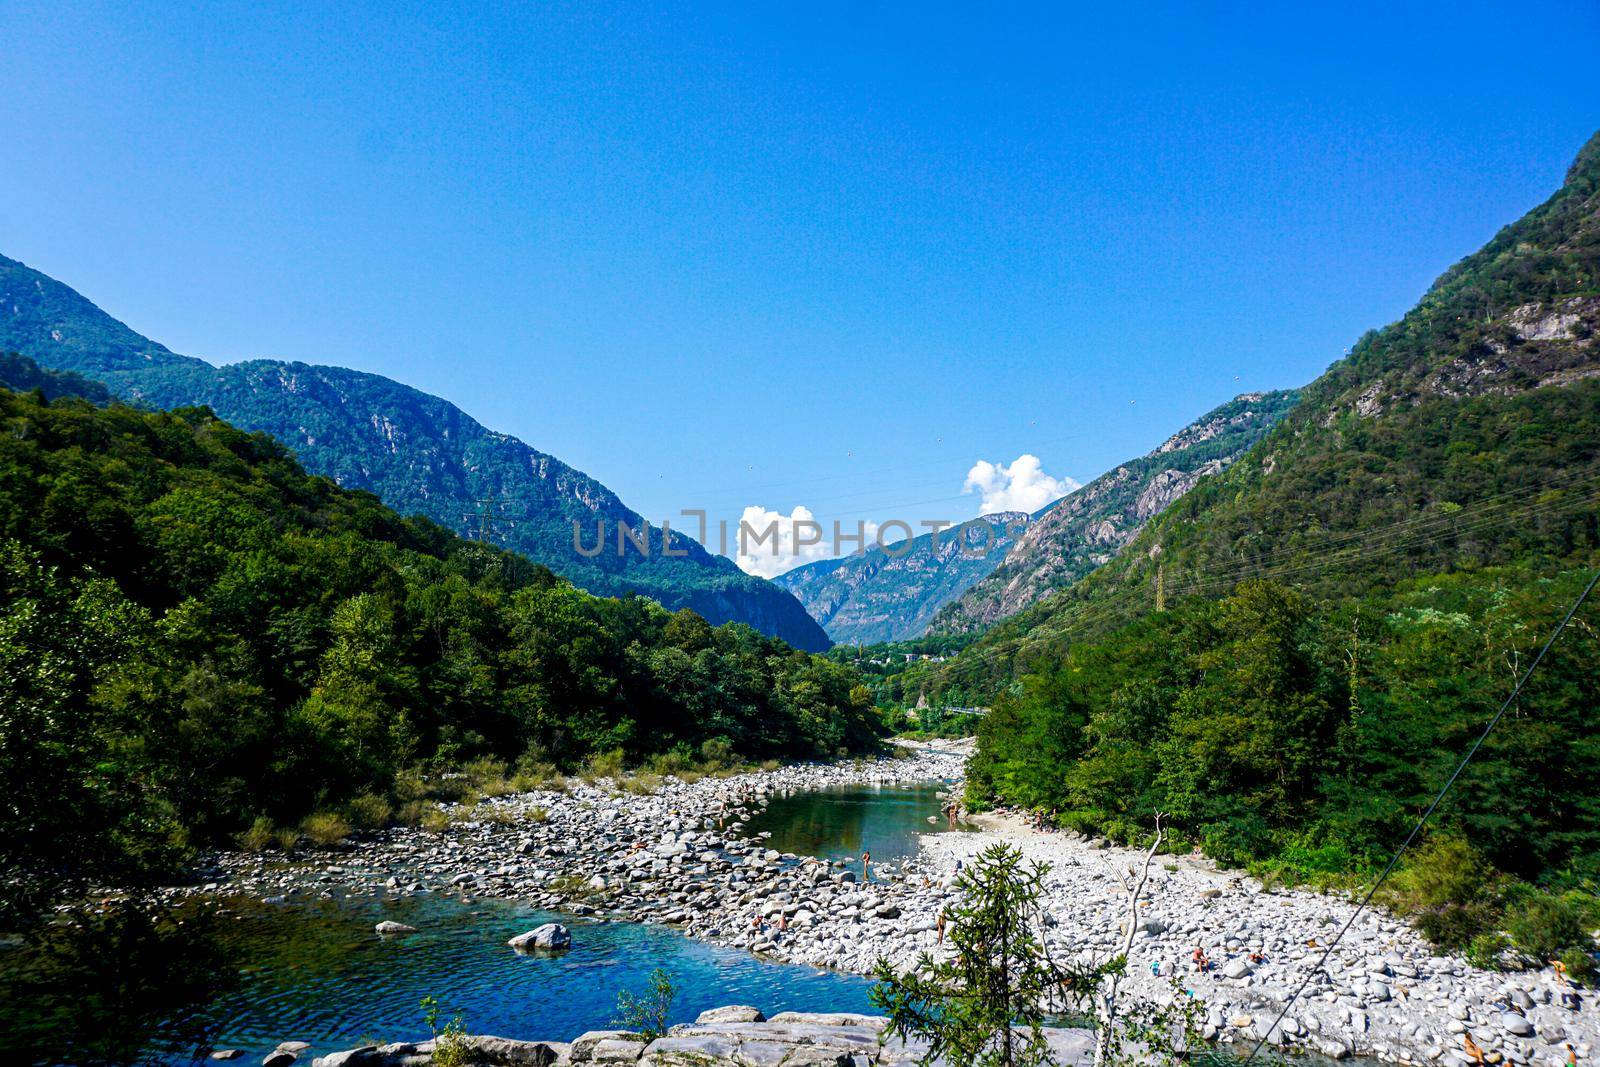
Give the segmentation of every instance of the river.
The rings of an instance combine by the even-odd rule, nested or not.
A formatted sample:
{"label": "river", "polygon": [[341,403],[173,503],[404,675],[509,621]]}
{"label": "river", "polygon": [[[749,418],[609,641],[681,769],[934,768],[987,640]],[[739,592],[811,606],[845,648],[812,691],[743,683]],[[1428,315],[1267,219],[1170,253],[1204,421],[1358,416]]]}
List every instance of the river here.
{"label": "river", "polygon": [[[240,1048],[251,1063],[285,1039],[309,1042],[308,1057],[368,1042],[427,1037],[420,1001],[437,997],[444,1020],[458,1012],[471,1032],[561,1040],[613,1024],[620,991],[642,992],[654,967],[670,972],[679,990],[672,1022],[690,1021],[705,1008],[744,1002],[772,1011],[870,1011],[870,980],[861,976],[763,960],[745,951],[696,941],[669,927],[589,920],[496,901],[468,902],[438,892],[394,900],[355,897],[273,904],[237,897],[181,905],[162,932],[106,926],[89,943],[0,949],[0,1000],[14,1007],[0,1049],[36,1062],[114,1061],[188,1065],[212,1049]],[[856,858],[866,848],[885,861],[914,855],[916,834],[945,828],[937,786],[843,788],[778,796],[746,832],[770,834],[771,847],[800,854]],[[561,921],[573,930],[574,949],[557,957],[521,956],[505,945],[509,937],[547,921]],[[373,926],[386,918],[419,928],[417,934],[380,939]]]}

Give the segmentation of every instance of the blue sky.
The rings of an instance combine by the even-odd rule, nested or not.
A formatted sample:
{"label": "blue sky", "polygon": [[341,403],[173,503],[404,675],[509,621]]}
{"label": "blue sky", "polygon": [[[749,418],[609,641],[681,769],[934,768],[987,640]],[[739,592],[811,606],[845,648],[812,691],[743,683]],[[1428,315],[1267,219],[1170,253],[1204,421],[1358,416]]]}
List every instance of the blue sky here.
{"label": "blue sky", "polygon": [[849,520],[972,516],[981,498],[961,490],[973,463],[1039,456],[1043,476],[1087,480],[1242,390],[1302,385],[1365,330],[1399,317],[1438,273],[1548,194],[1600,119],[1600,4],[931,6],[927,5],[378,5],[106,5],[8,0],[1,5],[0,250],[60,278],[170,348],[217,361],[272,356],[375,370],[452,399],[478,418],[590,472],[652,518],[699,506],[735,518],[747,505]]}

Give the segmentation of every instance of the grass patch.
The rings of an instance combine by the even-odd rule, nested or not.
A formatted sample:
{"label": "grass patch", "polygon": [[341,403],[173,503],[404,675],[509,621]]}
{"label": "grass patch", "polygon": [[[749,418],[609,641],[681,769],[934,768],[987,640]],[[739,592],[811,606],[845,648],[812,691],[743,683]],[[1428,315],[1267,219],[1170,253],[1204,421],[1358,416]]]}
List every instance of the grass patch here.
{"label": "grass patch", "polygon": [[330,847],[344,841],[352,832],[352,825],[342,814],[335,812],[318,812],[306,817],[299,826],[300,834],[315,847]]}
{"label": "grass patch", "polygon": [[269,817],[263,815],[256,818],[250,828],[238,835],[237,842],[241,849],[252,852],[261,852],[273,847],[278,843],[277,827]]}

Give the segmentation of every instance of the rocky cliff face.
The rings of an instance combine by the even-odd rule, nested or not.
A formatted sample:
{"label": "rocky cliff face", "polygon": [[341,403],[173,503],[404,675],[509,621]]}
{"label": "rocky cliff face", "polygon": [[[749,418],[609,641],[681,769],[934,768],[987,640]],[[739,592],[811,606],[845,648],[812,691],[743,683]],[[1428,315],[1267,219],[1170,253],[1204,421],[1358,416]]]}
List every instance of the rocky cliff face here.
{"label": "rocky cliff face", "polygon": [[[1169,595],[1216,595],[1252,577],[1270,578],[1324,601],[1371,594],[1424,575],[1513,564],[1537,569],[1583,561],[1597,539],[1591,484],[1600,445],[1600,137],[1599,132],[1580,150],[1560,190],[1443,273],[1402,319],[1359,338],[1347,354],[1301,390],[1301,402],[1246,453],[1156,517],[1110,565],[979,639],[963,653],[978,661],[1004,642],[1010,663],[1027,662],[1125,623],[1146,609],[1157,567],[1149,550],[1159,544]],[[1035,595],[1039,582],[1006,562],[993,578],[973,588],[952,627],[976,627]]]}
{"label": "rocky cliff face", "polygon": [[[691,608],[713,623],[742,622],[808,651],[828,648],[826,634],[792,595],[770,582],[743,573],[730,561],[675,533],[667,557],[659,530],[650,532],[648,555],[628,541],[618,551],[620,524],[639,531],[645,521],[602,483],[515,438],[486,428],[453,404],[387,378],[344,368],[262,360],[218,367],[171,351],[137,334],[64,284],[0,256],[0,351],[15,350],[46,366],[81,372],[104,382],[119,396],[160,407],[203,404],[234,425],[271,434],[294,449],[306,467],[347,487],[370,490],[402,514],[419,513],[471,537],[485,531],[485,499],[489,540],[529,556],[598,596],[648,595],[670,609]],[[603,530],[606,547],[592,557],[575,548],[574,526],[588,548]]]}
{"label": "rocky cliff face", "polygon": [[1261,438],[1295,402],[1298,393],[1282,391],[1245,394],[1197,419],[1147,455],[1124,464],[1090,482],[1041,515],[1007,552],[999,566],[938,613],[927,630],[932,633],[955,634],[972,632],[1020,612],[1053,591],[1070,585],[1111,558],[1151,520],[1188,492],[1203,478],[1220,472]]}
{"label": "rocky cliff face", "polygon": [[1020,511],[988,515],[979,520],[989,532],[976,526],[917,537],[908,544],[895,545],[796,568],[775,580],[791,591],[837,643],[868,644],[919,637],[936,613],[990,571],[1034,520]]}

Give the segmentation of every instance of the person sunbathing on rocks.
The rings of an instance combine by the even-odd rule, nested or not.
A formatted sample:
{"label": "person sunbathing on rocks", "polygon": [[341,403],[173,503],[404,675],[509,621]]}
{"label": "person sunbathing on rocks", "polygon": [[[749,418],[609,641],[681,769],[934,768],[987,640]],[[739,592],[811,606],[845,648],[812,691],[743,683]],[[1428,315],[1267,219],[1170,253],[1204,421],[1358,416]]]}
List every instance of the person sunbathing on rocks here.
{"label": "person sunbathing on rocks", "polygon": [[1464,1050],[1473,1063],[1482,1067],[1487,1064],[1486,1056],[1484,1050],[1474,1041],[1469,1033],[1463,1032],[1462,1037]]}
{"label": "person sunbathing on rocks", "polygon": [[1204,952],[1202,947],[1196,946],[1193,953],[1192,958],[1197,971],[1204,972],[1211,970],[1211,963]]}

